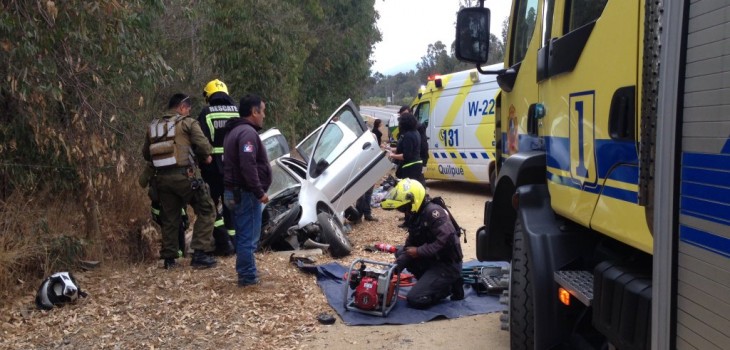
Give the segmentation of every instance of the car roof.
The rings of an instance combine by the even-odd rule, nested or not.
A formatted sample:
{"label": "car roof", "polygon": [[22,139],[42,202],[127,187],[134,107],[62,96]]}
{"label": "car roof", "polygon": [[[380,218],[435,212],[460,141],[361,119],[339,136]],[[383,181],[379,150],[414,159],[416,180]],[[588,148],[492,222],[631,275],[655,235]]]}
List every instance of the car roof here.
{"label": "car roof", "polygon": [[271,128],[259,134],[261,139],[264,139],[278,135],[282,135],[278,128],[274,127]]}

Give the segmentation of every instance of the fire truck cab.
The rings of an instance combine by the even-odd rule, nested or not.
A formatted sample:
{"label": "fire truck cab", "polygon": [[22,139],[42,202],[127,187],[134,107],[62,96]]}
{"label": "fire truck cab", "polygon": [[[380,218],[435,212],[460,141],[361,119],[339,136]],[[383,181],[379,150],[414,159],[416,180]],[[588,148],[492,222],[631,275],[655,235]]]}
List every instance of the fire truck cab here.
{"label": "fire truck cab", "polygon": [[715,1],[513,0],[503,68],[488,72],[480,67],[487,62],[489,39],[489,9],[481,7],[461,9],[457,19],[456,54],[460,60],[476,63],[479,72],[496,75],[501,91],[496,101],[497,176],[492,200],[485,202],[484,226],[477,233],[477,259],[511,261],[511,273],[506,277],[508,309],[503,318],[503,328],[509,329],[512,349],[545,349],[554,347],[639,349],[700,348],[730,349],[730,302],[730,175],[730,85],[725,78],[730,72],[730,34],[729,3]]}

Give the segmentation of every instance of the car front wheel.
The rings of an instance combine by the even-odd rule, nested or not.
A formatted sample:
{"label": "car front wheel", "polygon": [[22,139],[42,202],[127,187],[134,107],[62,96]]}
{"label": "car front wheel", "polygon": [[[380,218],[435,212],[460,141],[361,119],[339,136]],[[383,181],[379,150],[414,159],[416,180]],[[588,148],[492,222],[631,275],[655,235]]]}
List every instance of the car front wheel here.
{"label": "car front wheel", "polygon": [[333,215],[326,212],[322,212],[317,216],[321,231],[320,232],[320,239],[322,243],[329,244],[329,249],[331,256],[337,258],[349,255],[352,249],[351,244],[344,231],[342,223]]}

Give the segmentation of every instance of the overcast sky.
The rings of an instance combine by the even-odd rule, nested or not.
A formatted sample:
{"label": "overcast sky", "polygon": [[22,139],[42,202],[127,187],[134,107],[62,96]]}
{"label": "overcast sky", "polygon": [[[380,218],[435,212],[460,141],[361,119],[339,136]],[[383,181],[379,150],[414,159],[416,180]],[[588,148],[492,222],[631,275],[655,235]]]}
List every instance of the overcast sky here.
{"label": "overcast sky", "polygon": [[[382,41],[375,45],[372,59],[375,61],[371,71],[390,75],[415,69],[421,58],[426,55],[428,45],[440,40],[450,49],[455,37],[455,30],[456,14],[459,8],[459,0],[376,0],[375,8],[380,15],[377,25],[382,34]],[[486,0],[485,6],[491,9],[491,32],[501,38],[501,24],[508,15],[512,3],[507,0]]]}

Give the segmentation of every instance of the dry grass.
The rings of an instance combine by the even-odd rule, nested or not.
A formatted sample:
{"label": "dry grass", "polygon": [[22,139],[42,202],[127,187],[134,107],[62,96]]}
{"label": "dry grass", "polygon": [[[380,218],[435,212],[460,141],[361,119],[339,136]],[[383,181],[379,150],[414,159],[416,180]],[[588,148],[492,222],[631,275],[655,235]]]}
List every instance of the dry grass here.
{"label": "dry grass", "polygon": [[[138,187],[119,186],[119,192],[109,196],[123,199],[112,203],[100,203],[105,257],[100,268],[89,271],[80,270],[72,263],[83,257],[84,249],[75,252],[71,243],[82,236],[84,219],[80,206],[70,201],[38,204],[23,203],[18,197],[0,205],[0,288],[4,302],[0,302],[0,348],[61,348],[65,349],[130,348],[197,348],[294,349],[307,347],[302,343],[325,329],[317,323],[316,316],[323,312],[333,313],[318,287],[314,276],[301,272],[288,262],[288,253],[265,252],[257,254],[258,269],[268,273],[263,279],[274,284],[270,287],[237,288],[234,257],[220,259],[217,268],[196,271],[189,267],[189,259],[180,259],[183,267],[169,271],[162,269],[157,259],[160,237],[157,229],[150,224],[148,199]],[[374,209],[379,222],[362,222],[349,235],[353,245],[353,254],[338,261],[347,267],[356,257],[391,262],[391,254],[363,250],[377,242],[402,244],[407,232],[396,227],[402,214]],[[45,275],[67,269],[74,273],[82,290],[89,292],[89,297],[67,306],[49,311],[38,310],[33,303],[36,290]],[[326,255],[318,257],[318,264],[334,260]],[[28,213],[34,213],[31,220],[14,220]],[[44,242],[55,242],[55,246]]]}
{"label": "dry grass", "polygon": [[[3,294],[10,292],[13,286],[23,283],[25,266],[31,258],[38,255],[38,247],[30,236],[22,233],[27,230],[23,227],[28,223],[17,219],[17,213],[9,212],[5,210],[6,204],[2,202],[0,209],[0,291],[5,291]],[[0,297],[7,297],[7,295],[0,295]]]}
{"label": "dry grass", "polygon": [[[80,285],[90,296],[74,304],[48,311],[39,311],[32,305],[34,293],[28,293],[0,310],[0,348],[135,348],[198,348],[291,349],[304,348],[303,342],[326,328],[317,324],[316,317],[321,312],[333,313],[316,284],[315,276],[301,272],[289,263],[287,253],[264,252],[256,255],[259,269],[268,273],[263,279],[274,284],[270,287],[237,288],[234,257],[219,259],[219,266],[206,270],[194,270],[189,267],[189,259],[182,259],[183,267],[169,271],[159,268],[159,262],[117,267],[106,265],[97,270],[75,273]],[[380,222],[365,222],[356,226],[349,235],[354,247],[353,254],[338,261],[347,267],[356,257],[389,262],[393,256],[379,252],[365,252],[365,248],[377,242],[402,244],[406,232],[396,227],[400,213],[375,209],[375,215],[380,218]],[[319,256],[317,264],[333,261],[329,256]]]}
{"label": "dry grass", "polygon": [[[89,250],[98,249],[104,252],[104,259],[107,264],[118,264],[136,263],[153,260],[157,253],[159,236],[156,230],[149,229],[149,201],[138,186],[136,191],[130,189],[134,179],[128,179],[117,185],[108,197],[116,199],[100,203],[102,242],[91,242],[86,238],[83,208],[79,200],[70,196],[56,196],[45,193],[37,193],[22,195],[15,193],[0,204],[0,305],[8,302],[15,295],[34,293],[43,278],[54,272],[69,270],[76,271]],[[46,198],[42,202],[36,198]]]}

